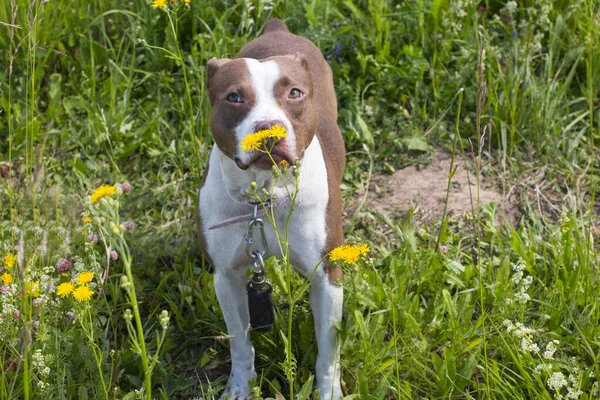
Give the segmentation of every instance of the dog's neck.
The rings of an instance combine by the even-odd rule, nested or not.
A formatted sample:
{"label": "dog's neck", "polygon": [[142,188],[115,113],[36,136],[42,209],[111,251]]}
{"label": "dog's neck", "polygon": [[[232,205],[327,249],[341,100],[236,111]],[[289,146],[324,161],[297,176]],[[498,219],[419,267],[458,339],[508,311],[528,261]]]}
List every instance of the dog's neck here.
{"label": "dog's neck", "polygon": [[[245,170],[240,169],[232,159],[228,157],[216,147],[219,163],[222,171],[222,175],[227,192],[231,198],[237,202],[246,204],[255,201],[249,198],[246,193],[251,190],[251,183],[255,182],[257,186],[257,192],[262,197],[263,188],[269,193],[274,195],[279,202],[286,198],[296,190],[294,186],[295,179],[292,174],[292,168],[287,168],[287,177],[285,180],[281,177],[275,178],[271,170],[254,169],[251,167]],[[305,185],[308,182],[303,182],[303,176],[307,175],[305,170],[310,169],[317,157],[322,158],[323,156],[317,137],[315,136],[306,151],[303,158],[298,162],[299,166],[299,188]]]}
{"label": "dog's neck", "polygon": [[219,159],[222,171],[222,174],[227,192],[232,199],[239,203],[249,203],[257,200],[247,197],[247,192],[252,193],[251,185],[254,181],[257,186],[257,194],[264,199],[263,189],[280,200],[286,198],[288,193],[293,193],[295,189],[293,183],[294,179],[291,175],[290,170],[287,171],[288,179],[284,182],[282,178],[275,178],[271,170],[264,170],[249,168],[245,170],[240,169],[232,159],[228,157],[219,150]]}

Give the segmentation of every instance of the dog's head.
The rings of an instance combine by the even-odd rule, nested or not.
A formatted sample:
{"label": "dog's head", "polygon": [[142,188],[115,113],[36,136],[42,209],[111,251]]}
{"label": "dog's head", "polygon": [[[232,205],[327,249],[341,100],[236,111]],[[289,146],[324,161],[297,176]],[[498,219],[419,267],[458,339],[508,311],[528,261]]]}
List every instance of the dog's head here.
{"label": "dog's head", "polygon": [[207,76],[208,93],[211,106],[211,119],[210,126],[216,144],[225,155],[235,161],[240,169],[270,169],[273,163],[267,155],[258,151],[243,151],[240,147],[241,141],[249,134],[277,125],[283,126],[287,132],[287,136],[276,143],[270,153],[277,164],[283,160],[291,165],[303,157],[304,152],[314,137],[317,127],[317,113],[313,101],[313,87],[306,60],[302,54],[273,57],[261,60],[249,59],[211,59],[208,63]]}

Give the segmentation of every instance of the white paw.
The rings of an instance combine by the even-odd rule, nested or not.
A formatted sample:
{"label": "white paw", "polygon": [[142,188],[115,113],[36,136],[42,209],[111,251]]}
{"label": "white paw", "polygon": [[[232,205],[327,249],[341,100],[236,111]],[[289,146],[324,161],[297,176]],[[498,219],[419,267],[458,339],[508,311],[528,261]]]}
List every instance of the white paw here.
{"label": "white paw", "polygon": [[249,397],[250,393],[247,384],[245,388],[234,385],[230,385],[228,384],[226,388],[221,395],[220,400],[245,400]]}
{"label": "white paw", "polygon": [[257,375],[252,371],[250,378],[246,379],[242,378],[238,378],[238,375],[232,373],[229,378],[227,385],[225,389],[221,395],[220,399],[225,400],[244,400],[250,398],[250,388],[249,383],[252,378]]}
{"label": "white paw", "polygon": [[327,382],[320,383],[316,386],[320,389],[320,398],[324,400],[340,400],[343,396],[340,385],[339,380],[335,383]]}

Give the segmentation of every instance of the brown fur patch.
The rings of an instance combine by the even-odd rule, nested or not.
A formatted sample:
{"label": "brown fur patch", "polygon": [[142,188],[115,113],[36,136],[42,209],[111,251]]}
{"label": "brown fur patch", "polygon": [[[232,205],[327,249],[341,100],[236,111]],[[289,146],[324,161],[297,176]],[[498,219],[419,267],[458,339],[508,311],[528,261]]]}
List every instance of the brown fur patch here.
{"label": "brown fur patch", "polygon": [[[238,59],[232,60],[215,60],[209,64],[207,82],[209,99],[211,106],[211,116],[210,127],[215,142],[221,151],[232,160],[235,156],[239,145],[235,136],[235,129],[251,110],[256,101],[250,73],[247,68],[245,60]],[[232,104],[226,100],[228,95],[234,92],[241,96],[244,102]]]}
{"label": "brown fur patch", "polygon": [[277,18],[272,18],[265,24],[264,29],[264,33],[268,33],[276,31],[282,31],[289,32],[288,28],[287,27],[283,21]]}
{"label": "brown fur patch", "polygon": [[[296,158],[300,158],[314,137],[317,130],[317,122],[318,114],[313,99],[313,87],[312,80],[307,69],[303,66],[301,57],[297,58],[291,57],[275,57],[269,58],[276,61],[280,70],[280,76],[274,88],[274,96],[280,108],[284,110],[293,127],[296,139]],[[304,95],[299,99],[288,99],[289,92],[294,88],[299,89]]]}
{"label": "brown fur patch", "polygon": [[328,282],[332,285],[337,286],[341,286],[343,282],[343,272],[341,268],[330,263],[324,263],[324,269],[328,279]]}
{"label": "brown fur patch", "polygon": [[[340,188],[341,183],[345,166],[345,151],[341,133],[337,124],[328,120],[323,116],[320,116],[317,136],[323,149],[323,153],[327,170],[328,183],[329,189],[329,199],[326,211],[326,227],[327,233],[326,248],[325,250],[327,254],[336,247],[341,246],[344,241],[344,237],[342,225],[342,202]],[[326,262],[324,265],[325,271],[331,284],[338,285],[342,279],[342,269]]]}

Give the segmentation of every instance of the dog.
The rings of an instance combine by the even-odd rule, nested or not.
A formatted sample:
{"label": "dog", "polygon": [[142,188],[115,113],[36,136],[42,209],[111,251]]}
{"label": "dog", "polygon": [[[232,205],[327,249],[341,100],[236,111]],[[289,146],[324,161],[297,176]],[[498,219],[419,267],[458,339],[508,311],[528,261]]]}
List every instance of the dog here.
{"label": "dog", "polygon": [[[289,224],[290,260],[295,269],[311,280],[310,301],[314,319],[318,352],[315,370],[316,384],[324,400],[341,398],[339,355],[336,324],[341,321],[343,296],[341,268],[325,259],[315,271],[317,264],[334,248],[343,244],[341,182],[345,166],[345,148],[337,121],[338,113],[331,69],[318,48],[309,40],[290,33],[285,23],[278,19],[272,19],[265,24],[263,34],[245,45],[234,59],[210,59],[207,65],[207,89],[211,110],[210,127],[215,144],[212,148],[199,193],[198,214],[200,244],[204,257],[215,270],[214,286],[230,336],[231,372],[222,398],[245,399],[249,394],[249,381],[256,376],[254,365],[254,350],[250,340],[249,306],[246,294],[246,270],[251,266],[245,250],[244,236],[249,224],[232,223],[217,229],[208,229],[214,225],[252,212],[251,200],[247,194],[252,184],[259,192],[264,188],[273,193],[277,199],[273,209],[277,226],[284,227],[291,206],[283,182],[275,183],[272,171],[273,161],[298,168],[298,194]],[[283,126],[288,134],[272,146],[271,157],[258,151],[241,151],[240,142],[248,135],[275,125]],[[274,255],[281,256],[273,228],[266,223],[265,230],[269,249],[277,250]]]}

